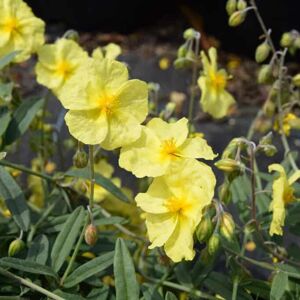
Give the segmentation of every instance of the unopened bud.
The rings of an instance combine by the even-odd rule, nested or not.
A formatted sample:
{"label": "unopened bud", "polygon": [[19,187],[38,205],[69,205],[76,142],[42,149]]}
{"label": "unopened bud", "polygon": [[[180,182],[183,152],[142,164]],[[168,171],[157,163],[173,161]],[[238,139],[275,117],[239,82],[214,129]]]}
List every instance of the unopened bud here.
{"label": "unopened bud", "polygon": [[300,36],[297,36],[294,41],[293,46],[297,48],[298,50],[300,47]]}
{"label": "unopened bud", "polygon": [[90,246],[91,246],[95,245],[98,239],[98,231],[96,226],[92,224],[89,224],[86,229],[85,232],[85,242]]}
{"label": "unopened bud", "polygon": [[187,29],[186,29],[183,34],[184,39],[188,40],[191,39],[196,38],[199,34],[195,29],[191,28]]}
{"label": "unopened bud", "polygon": [[223,152],[222,157],[223,158],[230,158],[234,155],[235,155],[237,148],[240,144],[240,139],[238,138],[234,138],[234,139],[230,141],[230,142],[227,146]]}
{"label": "unopened bud", "polygon": [[258,73],[258,83],[263,84],[271,83],[272,79],[273,79],[272,72],[272,67],[269,65],[263,65],[260,69]]}
{"label": "unopened bud", "polygon": [[187,48],[185,44],[182,45],[178,48],[177,55],[178,58],[184,58],[186,56],[187,52]]}
{"label": "unopened bud", "polygon": [[80,168],[85,168],[87,166],[88,162],[88,157],[87,153],[83,150],[77,150],[74,156],[73,157],[73,163],[75,167]]}
{"label": "unopened bud", "polygon": [[274,133],[270,132],[269,133],[265,135],[260,139],[259,144],[260,145],[272,145],[273,139],[273,134]]}
{"label": "unopened bud", "polygon": [[293,84],[297,87],[300,87],[300,73],[298,74],[296,74],[292,79]]}
{"label": "unopened bud", "polygon": [[230,202],[232,195],[230,188],[230,183],[226,181],[220,186],[219,191],[219,197],[220,201],[226,204],[228,204]]}
{"label": "unopened bud", "polygon": [[208,242],[208,253],[211,255],[215,254],[218,249],[219,249],[220,243],[220,239],[219,234],[215,233],[210,237],[210,238]]}
{"label": "unopened bud", "polygon": [[8,256],[12,257],[13,256],[17,255],[19,253],[25,248],[25,244],[24,241],[18,238],[18,239],[15,240],[10,243],[8,251]]}
{"label": "unopened bud", "polygon": [[235,224],[231,215],[230,214],[225,212],[225,214],[224,212],[221,218],[220,231],[220,232],[224,238],[228,239],[226,240],[231,240],[233,236],[235,228]]}
{"label": "unopened bud", "polygon": [[247,2],[244,0],[238,0],[237,7],[238,10],[243,10],[247,8]]}
{"label": "unopened bud", "polygon": [[175,60],[173,64],[175,69],[181,69],[190,67],[192,64],[193,63],[189,60],[185,58],[179,58]]}
{"label": "unopened bud", "polygon": [[67,39],[74,40],[72,41],[78,42],[79,40],[79,36],[78,32],[72,29],[69,30],[68,30],[64,33],[63,37]]}
{"label": "unopened bud", "polygon": [[208,240],[212,233],[213,229],[213,225],[211,219],[209,215],[207,215],[203,217],[198,226],[196,230],[196,235],[199,242],[203,242],[207,240]]}
{"label": "unopened bud", "polygon": [[228,0],[226,3],[226,10],[229,16],[230,16],[236,11],[237,7],[237,1],[235,0]]}
{"label": "unopened bud", "polygon": [[255,59],[257,63],[261,63],[265,61],[269,55],[271,50],[271,49],[268,43],[267,42],[263,42],[263,43],[259,45],[256,49],[255,55]]}
{"label": "unopened bud", "polygon": [[270,157],[274,156],[277,152],[277,148],[273,145],[264,145],[263,147],[262,145],[263,152],[264,152],[266,156]]}
{"label": "unopened bud", "polygon": [[246,11],[237,11],[235,12],[230,16],[229,21],[229,26],[234,27],[238,26],[243,23],[246,17]]}
{"label": "unopened bud", "polygon": [[293,42],[294,39],[292,34],[289,32],[287,32],[283,34],[281,38],[280,45],[283,47],[288,47],[292,46]]}
{"label": "unopened bud", "polygon": [[241,163],[233,159],[227,158],[223,159],[222,159],[216,162],[215,165],[216,167],[224,172],[228,172],[228,173],[236,171],[240,171],[242,166]]}
{"label": "unopened bud", "polygon": [[272,99],[270,98],[268,98],[264,104],[263,107],[263,111],[266,116],[271,117],[274,115],[275,110],[276,106]]}

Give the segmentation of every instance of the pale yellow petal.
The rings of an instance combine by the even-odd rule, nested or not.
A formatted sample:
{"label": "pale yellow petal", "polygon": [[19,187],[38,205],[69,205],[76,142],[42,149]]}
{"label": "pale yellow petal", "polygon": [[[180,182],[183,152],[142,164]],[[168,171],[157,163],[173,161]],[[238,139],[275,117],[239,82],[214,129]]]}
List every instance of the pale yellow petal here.
{"label": "pale yellow petal", "polygon": [[85,144],[93,145],[100,144],[106,137],[108,133],[108,128],[107,119],[105,114],[100,114],[98,110],[84,111],[74,111],[70,110],[65,116],[65,120],[70,132],[70,134],[78,140]]}
{"label": "pale yellow petal", "polygon": [[200,137],[196,137],[192,138],[189,138],[182,144],[178,150],[178,151],[182,157],[191,158],[202,158],[208,160],[213,160],[217,155],[214,154],[212,148],[208,145],[206,140]]}
{"label": "pale yellow petal", "polygon": [[289,177],[288,181],[289,185],[291,185],[297,181],[300,177],[300,170],[299,170],[295,172]]}
{"label": "pale yellow petal", "polygon": [[157,214],[169,213],[169,211],[167,207],[165,205],[165,199],[163,198],[157,198],[153,197],[148,193],[140,193],[136,196],[135,200],[137,204],[137,206],[141,208],[144,211],[148,213]]}
{"label": "pale yellow petal", "polygon": [[195,252],[193,248],[194,244],[193,237],[195,226],[186,218],[181,217],[178,221],[175,229],[165,244],[164,248],[167,255],[171,258],[173,262],[179,262],[182,260],[191,260],[195,257]]}

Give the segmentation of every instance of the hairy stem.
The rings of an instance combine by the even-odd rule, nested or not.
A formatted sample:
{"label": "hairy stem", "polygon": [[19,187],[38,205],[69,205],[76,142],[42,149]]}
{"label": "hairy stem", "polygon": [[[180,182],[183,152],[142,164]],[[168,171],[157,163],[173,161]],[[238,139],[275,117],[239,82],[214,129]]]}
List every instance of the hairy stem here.
{"label": "hairy stem", "polygon": [[89,156],[90,174],[90,193],[89,206],[91,210],[93,209],[94,201],[94,191],[95,179],[94,162],[94,147],[95,146],[91,145],[89,147]]}

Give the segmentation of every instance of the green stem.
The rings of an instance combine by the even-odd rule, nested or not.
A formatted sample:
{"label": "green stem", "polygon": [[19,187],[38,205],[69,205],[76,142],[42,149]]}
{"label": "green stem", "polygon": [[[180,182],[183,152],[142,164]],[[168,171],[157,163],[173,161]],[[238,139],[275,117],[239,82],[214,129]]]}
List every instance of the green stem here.
{"label": "green stem", "polygon": [[51,182],[56,183],[55,179],[52,177],[42,173],[34,171],[28,168],[21,165],[16,164],[9,162],[5,160],[0,160],[0,165],[12,168],[18,170],[19,170],[28,174],[36,176],[44,179]]}
{"label": "green stem", "polygon": [[37,285],[32,282],[22,278],[22,277],[17,276],[1,267],[0,268],[0,274],[13,280],[25,286],[29,287],[29,288],[38,292],[50,298],[50,299],[59,300],[63,300],[65,299],[61,297],[41,287]]}
{"label": "green stem", "polygon": [[[188,114],[189,124],[189,129],[190,131],[193,124],[193,114],[195,98],[195,89],[197,78],[197,61],[194,61],[193,65],[192,76],[192,81],[191,92],[190,97]],[[198,59],[199,53],[200,42],[200,38],[196,36],[195,41],[195,53],[196,59]]]}
{"label": "green stem", "polygon": [[64,273],[60,281],[60,285],[63,286],[65,280],[69,274],[72,268],[83,240],[87,225],[88,225],[89,221],[89,216],[87,216],[86,220],[84,225],[80,236],[78,240],[71,258],[68,264],[67,268]]}
{"label": "green stem", "polygon": [[89,156],[90,174],[90,193],[89,206],[91,210],[93,209],[94,201],[94,189],[95,179],[94,162],[94,147],[95,146],[91,145],[89,147]]}
{"label": "green stem", "polygon": [[239,279],[238,277],[234,277],[233,285],[232,296],[232,300],[236,300],[237,298],[237,293],[238,289]]}

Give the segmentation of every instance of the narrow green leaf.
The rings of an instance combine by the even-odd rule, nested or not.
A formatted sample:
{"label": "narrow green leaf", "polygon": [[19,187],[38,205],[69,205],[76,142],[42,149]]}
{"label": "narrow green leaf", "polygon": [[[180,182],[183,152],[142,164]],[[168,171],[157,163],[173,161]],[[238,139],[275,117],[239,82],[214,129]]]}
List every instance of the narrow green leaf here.
{"label": "narrow green leaf", "polygon": [[47,261],[49,252],[49,243],[48,239],[46,235],[38,235],[33,241],[30,248],[29,249],[27,257],[27,260],[35,262],[40,264],[45,265]]}
{"label": "narrow green leaf", "polygon": [[177,300],[177,298],[172,292],[168,291],[167,292],[165,296],[165,300]]}
{"label": "narrow green leaf", "polygon": [[51,261],[53,269],[57,272],[59,271],[65,260],[70,253],[77,238],[81,227],[82,227],[85,214],[83,207],[79,207],[73,211],[73,212],[68,218],[65,223],[62,229],[58,235],[54,243],[51,254]]}
{"label": "narrow green leaf", "polygon": [[10,63],[12,62],[15,57],[20,51],[14,51],[10,53],[3,57],[1,57],[0,62],[0,70],[2,69]]}
{"label": "narrow green leaf", "polygon": [[114,271],[116,291],[116,300],[134,300],[139,299],[139,288],[136,277],[134,265],[130,254],[128,250],[124,241],[120,238],[118,238],[116,243],[114,261]]}
{"label": "narrow green leaf", "polygon": [[5,202],[13,217],[18,226],[24,231],[28,230],[30,223],[30,213],[26,202],[23,194],[20,188],[10,174],[2,167],[0,167],[0,195],[4,198]]}
{"label": "narrow green leaf", "polygon": [[92,290],[87,297],[87,299],[92,300],[106,300],[108,298],[109,292],[109,287],[105,285],[101,288],[97,288]]}
{"label": "narrow green leaf", "polygon": [[[95,173],[95,180],[96,184],[101,186],[108,191],[113,195],[119,199],[125,202],[129,202],[129,200],[127,196],[121,191],[121,189],[116,186],[112,181],[97,173],[96,175]],[[78,169],[70,170],[64,174],[67,176],[69,176],[86,179],[90,179],[90,175],[88,167],[83,169]]]}
{"label": "narrow green leaf", "polygon": [[71,293],[67,293],[60,290],[56,290],[52,292],[54,293],[54,294],[59,296],[66,300],[85,300],[87,299],[83,297],[77,294],[78,295]]}
{"label": "narrow green leaf", "polygon": [[270,294],[270,299],[273,300],[281,300],[285,292],[288,288],[288,278],[287,274],[282,272],[278,272],[274,277],[272,281],[271,291]]}
{"label": "narrow green leaf", "polygon": [[1,106],[0,109],[0,135],[1,137],[6,130],[11,119],[11,114],[9,110],[6,106]]}
{"label": "narrow green leaf", "polygon": [[18,107],[14,113],[6,131],[4,137],[4,145],[9,145],[19,138],[19,137],[25,133],[31,123],[37,112],[41,109],[43,105],[45,100],[42,98],[37,99],[33,97],[32,99],[26,100]]}
{"label": "narrow green leaf", "polygon": [[66,279],[64,283],[64,287],[69,288],[74,286],[92,276],[104,270],[110,266],[111,264],[112,266],[114,253],[113,251],[104,254],[82,265],[72,272]]}
{"label": "narrow green leaf", "polygon": [[2,104],[5,104],[9,103],[12,99],[12,95],[14,84],[11,82],[5,83],[1,83],[0,81],[0,100]]}
{"label": "narrow green leaf", "polygon": [[26,260],[15,258],[9,257],[5,257],[0,259],[0,266],[6,268],[10,268],[18,270],[29,273],[38,274],[40,274],[57,278],[57,275],[50,267]]}

